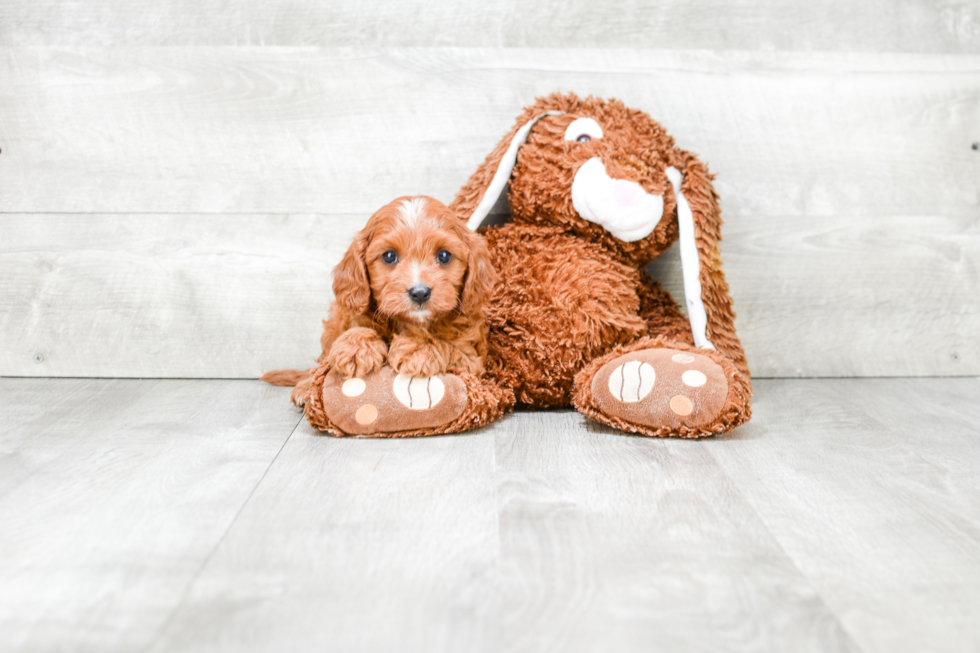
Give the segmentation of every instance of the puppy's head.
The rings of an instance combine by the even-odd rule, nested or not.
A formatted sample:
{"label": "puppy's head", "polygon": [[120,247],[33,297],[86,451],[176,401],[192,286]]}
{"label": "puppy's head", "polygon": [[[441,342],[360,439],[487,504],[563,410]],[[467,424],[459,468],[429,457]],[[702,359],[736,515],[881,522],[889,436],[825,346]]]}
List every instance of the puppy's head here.
{"label": "puppy's head", "polygon": [[334,272],[334,293],[337,301],[347,309],[358,314],[374,313],[380,316],[424,325],[455,311],[464,314],[472,314],[481,309],[491,290],[496,277],[483,239],[468,229],[463,221],[438,200],[424,196],[399,198],[377,211],[359,234]]}

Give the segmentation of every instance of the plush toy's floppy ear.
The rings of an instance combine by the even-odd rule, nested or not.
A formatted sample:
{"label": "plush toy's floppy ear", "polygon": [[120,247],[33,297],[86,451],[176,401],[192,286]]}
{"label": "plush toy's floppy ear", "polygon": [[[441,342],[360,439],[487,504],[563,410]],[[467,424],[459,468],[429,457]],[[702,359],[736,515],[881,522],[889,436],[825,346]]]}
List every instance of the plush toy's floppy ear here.
{"label": "plush toy's floppy ear", "polygon": [[704,165],[693,155],[676,149],[671,159],[674,165],[666,170],[675,194],[679,227],[679,244],[682,261],[686,302],[696,346],[715,349],[732,360],[748,384],[750,376],[743,349],[734,329],[734,313],[727,283],[723,273],[719,245],[722,221],[718,201],[711,182],[712,178]]}
{"label": "plush toy's floppy ear", "polygon": [[504,190],[514,168],[519,147],[525,142],[532,127],[542,118],[553,115],[561,115],[561,111],[546,111],[535,116],[523,124],[516,125],[495,148],[459,192],[449,207],[458,215],[466,219],[470,229],[475,230],[479,228]]}
{"label": "plush toy's floppy ear", "polygon": [[365,260],[365,256],[368,240],[366,233],[362,230],[356,237],[339,264],[335,268],[333,272],[333,289],[336,301],[355,314],[363,314],[368,311],[371,293]]}

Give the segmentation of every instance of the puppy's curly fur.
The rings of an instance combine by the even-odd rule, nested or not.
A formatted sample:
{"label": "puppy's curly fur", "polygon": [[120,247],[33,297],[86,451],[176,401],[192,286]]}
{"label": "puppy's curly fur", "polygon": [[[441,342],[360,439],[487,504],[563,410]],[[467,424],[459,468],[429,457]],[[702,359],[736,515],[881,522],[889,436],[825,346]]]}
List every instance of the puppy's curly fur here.
{"label": "puppy's curly fur", "polygon": [[[334,302],[321,339],[322,352],[318,360],[348,377],[363,377],[387,364],[400,373],[424,377],[446,372],[464,372],[474,375],[482,374],[487,353],[487,328],[483,308],[497,278],[484,239],[467,228],[466,224],[441,202],[426,196],[400,197],[377,211],[358,235],[333,273]],[[294,403],[303,404],[309,390],[311,373],[284,370],[265,374],[262,379],[278,385],[296,385],[292,396]]]}

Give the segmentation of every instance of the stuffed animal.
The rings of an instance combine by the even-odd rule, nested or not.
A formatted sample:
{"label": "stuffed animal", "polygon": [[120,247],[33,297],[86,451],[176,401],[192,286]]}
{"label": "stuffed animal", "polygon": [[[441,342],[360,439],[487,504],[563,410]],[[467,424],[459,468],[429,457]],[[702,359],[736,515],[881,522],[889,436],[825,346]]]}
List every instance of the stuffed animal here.
{"label": "stuffed animal", "polygon": [[[570,405],[595,420],[627,432],[655,436],[699,437],[726,432],[749,419],[752,388],[744,352],[734,329],[734,316],[719,253],[721,214],[708,170],[694,155],[676,147],[673,138],[649,116],[618,101],[553,94],[527,107],[512,128],[459,192],[449,207],[475,230],[481,226],[509,182],[510,223],[483,229],[499,281],[484,310],[489,328],[485,374],[443,374],[428,378],[404,378],[385,367],[352,384],[325,363],[314,371],[305,411],[311,425],[336,435],[405,436],[457,432],[490,423],[514,407],[534,409]],[[643,268],[677,241],[679,246],[687,314]],[[368,424],[356,421],[359,412],[373,418]],[[356,396],[344,389],[356,384]]]}

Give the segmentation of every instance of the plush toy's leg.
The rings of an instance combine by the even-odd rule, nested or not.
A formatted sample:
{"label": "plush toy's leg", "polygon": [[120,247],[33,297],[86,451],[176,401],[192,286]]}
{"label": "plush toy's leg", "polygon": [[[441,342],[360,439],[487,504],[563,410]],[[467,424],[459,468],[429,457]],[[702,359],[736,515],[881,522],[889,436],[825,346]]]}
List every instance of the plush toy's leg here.
{"label": "plush toy's leg", "polygon": [[469,430],[498,419],[514,405],[513,392],[494,385],[487,380],[464,373],[439,375],[425,378],[415,378],[398,374],[386,366],[362,379],[347,379],[323,364],[314,371],[309,383],[304,408],[305,415],[313,427],[335,436],[406,437],[454,433]]}
{"label": "plush toy's leg", "polygon": [[733,363],[718,352],[663,338],[644,338],[629,345],[618,347],[587,365],[576,377],[573,404],[579,411],[593,419],[624,431],[654,436],[675,436],[693,438],[726,432],[750,419],[750,391],[745,378]]}

